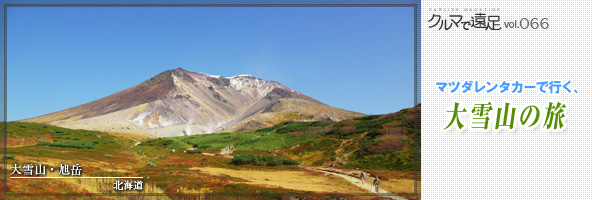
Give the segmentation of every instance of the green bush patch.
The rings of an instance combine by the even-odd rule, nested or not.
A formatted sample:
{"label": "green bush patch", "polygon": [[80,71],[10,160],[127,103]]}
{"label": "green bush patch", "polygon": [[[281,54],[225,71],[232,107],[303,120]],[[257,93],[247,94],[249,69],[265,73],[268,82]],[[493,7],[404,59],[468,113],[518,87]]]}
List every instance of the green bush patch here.
{"label": "green bush patch", "polygon": [[43,141],[39,142],[35,145],[40,146],[48,146],[52,143],[44,141]]}
{"label": "green bush patch", "polygon": [[85,141],[63,141],[59,142],[55,142],[50,144],[49,146],[54,147],[72,148],[83,149],[94,149],[94,143]]}
{"label": "green bush patch", "polygon": [[203,153],[203,151],[201,150],[187,150],[186,153],[191,154],[199,153]]}
{"label": "green bush patch", "polygon": [[291,165],[296,165],[300,164],[297,161],[289,159],[273,157],[274,156],[254,155],[242,155],[234,157],[231,161],[231,163],[237,165],[245,165],[252,164],[258,166],[270,166]]}
{"label": "green bush patch", "polygon": [[165,138],[167,139],[163,139],[163,145],[170,149],[187,149],[191,147],[192,146],[184,142],[180,141],[176,139],[170,138]]}

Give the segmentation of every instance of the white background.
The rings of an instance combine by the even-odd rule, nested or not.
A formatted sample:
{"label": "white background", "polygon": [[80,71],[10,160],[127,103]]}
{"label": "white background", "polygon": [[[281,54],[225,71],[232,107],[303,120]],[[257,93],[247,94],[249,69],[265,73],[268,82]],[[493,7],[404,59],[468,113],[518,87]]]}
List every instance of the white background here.
{"label": "white background", "polygon": [[[421,1],[421,64],[422,142],[422,199],[592,199],[592,98],[592,3],[588,1],[498,1],[491,3],[472,1]],[[518,20],[525,18],[548,18],[549,29],[506,29],[503,25],[500,31],[455,28],[439,31],[437,27],[429,28],[434,22],[428,22],[434,13],[450,20],[449,15],[462,14],[464,22],[480,11],[463,11],[464,8],[499,8],[501,11],[481,11],[488,15],[499,15],[502,22]],[[541,81],[569,81],[573,82],[568,87],[578,90],[578,94],[563,91],[559,94],[544,94],[534,89],[524,89],[521,94],[511,92],[501,93],[499,88],[490,93],[469,91],[450,93],[448,88],[441,93],[435,82],[456,82],[473,81],[497,83],[518,81],[531,85]],[[559,132],[541,131],[540,126],[544,123],[548,103],[558,101],[567,105],[564,131]],[[491,131],[495,125],[496,109],[507,102],[517,108],[514,131]],[[479,131],[470,128],[473,116],[470,112],[474,104],[492,102],[494,109],[490,114],[490,131]],[[518,118],[524,106],[536,105],[542,112],[536,129],[521,128]],[[451,119],[451,114],[445,111],[452,110],[456,101],[470,113],[460,116],[466,130],[455,129],[442,131]],[[437,11],[441,8],[459,8],[459,11]]]}

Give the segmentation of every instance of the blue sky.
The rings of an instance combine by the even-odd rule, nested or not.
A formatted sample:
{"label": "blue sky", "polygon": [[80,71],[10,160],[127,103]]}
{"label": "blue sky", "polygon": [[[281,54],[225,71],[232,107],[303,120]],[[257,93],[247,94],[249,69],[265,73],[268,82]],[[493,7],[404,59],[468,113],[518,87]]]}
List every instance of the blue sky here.
{"label": "blue sky", "polygon": [[413,8],[405,7],[167,7],[9,7],[7,14],[7,97],[9,121],[34,117],[87,103],[136,85],[166,70],[181,67],[190,71],[226,76],[250,74],[263,79],[276,81],[331,106],[367,114],[384,114],[413,106]]}

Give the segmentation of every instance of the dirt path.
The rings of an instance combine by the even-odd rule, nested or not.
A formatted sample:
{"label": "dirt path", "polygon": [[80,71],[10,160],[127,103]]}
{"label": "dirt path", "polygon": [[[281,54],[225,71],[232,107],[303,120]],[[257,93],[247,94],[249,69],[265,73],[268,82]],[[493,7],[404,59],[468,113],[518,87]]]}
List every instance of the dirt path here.
{"label": "dirt path", "polygon": [[[359,178],[344,174],[328,171],[323,169],[315,168],[307,168],[307,169],[320,172],[337,176],[342,178],[357,186],[373,193],[377,193],[375,187],[371,184],[366,182],[362,182]],[[381,188],[379,188],[379,194],[384,195],[383,197],[385,197],[398,200],[408,200],[404,198],[397,195],[393,193],[391,193]]]}
{"label": "dirt path", "polygon": [[[204,152],[203,154],[202,152],[202,155],[211,156],[218,156],[216,154],[208,153]],[[220,157],[231,158],[233,158],[233,156],[229,155],[220,155]]]}
{"label": "dirt path", "polygon": [[[227,146],[226,148],[222,149],[220,153],[219,154],[215,154],[203,152],[202,155],[211,156],[218,156],[228,158],[235,158],[233,157],[235,156],[231,155],[234,151],[235,150],[233,146]],[[186,150],[193,150],[196,148],[190,148]]]}
{"label": "dirt path", "polygon": [[334,151],[336,156],[335,160],[334,160],[332,165],[333,167],[339,163],[343,161],[341,158],[342,155],[343,157],[344,147],[346,143],[350,143],[354,138],[351,138],[343,141],[342,142],[338,148]]}
{"label": "dirt path", "polygon": [[353,141],[357,139],[359,140],[367,134],[367,132],[361,135],[356,138],[352,138],[342,141],[342,142],[338,148],[336,148],[335,152],[334,150],[336,157],[332,164],[333,167],[340,163],[344,161],[354,152],[353,150],[349,152],[346,153],[345,151],[345,147],[351,145],[352,145]]}

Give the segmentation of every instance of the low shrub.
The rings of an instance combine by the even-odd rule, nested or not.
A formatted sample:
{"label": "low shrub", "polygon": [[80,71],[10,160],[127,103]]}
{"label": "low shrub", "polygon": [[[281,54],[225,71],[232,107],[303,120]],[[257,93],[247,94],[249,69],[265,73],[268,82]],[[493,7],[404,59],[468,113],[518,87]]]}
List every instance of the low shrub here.
{"label": "low shrub", "polygon": [[192,146],[188,144],[179,140],[170,138],[166,138],[168,139],[164,139],[163,144],[165,146],[170,149],[187,149],[191,147]]}
{"label": "low shrub", "polygon": [[167,146],[174,143],[175,141],[176,140],[172,139],[168,138],[170,139],[164,139],[163,141],[163,145],[166,146]]}
{"label": "low shrub", "polygon": [[59,142],[55,142],[50,144],[49,146],[54,147],[72,148],[83,149],[94,149],[94,143],[83,141],[63,141]]}
{"label": "low shrub", "polygon": [[39,142],[35,145],[38,146],[48,146],[52,143],[44,141],[43,141]]}
{"label": "low shrub", "polygon": [[243,165],[252,164],[258,166],[271,166],[290,165],[296,165],[300,164],[297,161],[289,159],[279,158],[271,156],[257,155],[259,156],[251,155],[242,155],[234,157],[231,161],[231,163],[237,165]]}
{"label": "low shrub", "polygon": [[203,153],[203,151],[201,150],[187,150],[186,153],[191,154],[199,153]]}

